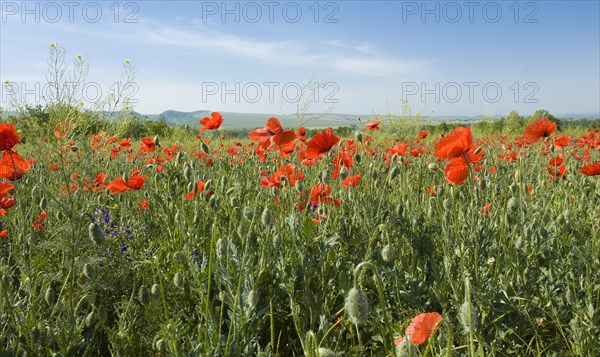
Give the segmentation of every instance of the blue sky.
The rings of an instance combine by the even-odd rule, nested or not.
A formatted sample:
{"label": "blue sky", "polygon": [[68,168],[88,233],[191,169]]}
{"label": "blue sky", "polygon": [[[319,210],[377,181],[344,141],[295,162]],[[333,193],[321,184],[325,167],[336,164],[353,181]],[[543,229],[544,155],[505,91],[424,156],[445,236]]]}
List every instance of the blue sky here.
{"label": "blue sky", "polygon": [[[136,66],[135,85],[128,90],[132,108],[143,113],[159,113],[167,109],[184,111],[207,110],[280,114],[295,112],[299,89],[306,83],[311,102],[309,111],[318,112],[328,110],[341,113],[401,113],[403,99],[410,104],[413,114],[434,115],[506,115],[512,108],[524,115],[542,107],[557,115],[572,113],[600,113],[600,1],[427,1],[249,1],[144,1],[44,2],[0,1],[0,81],[10,81],[20,90],[18,100],[32,103],[41,102],[48,69],[46,61],[50,43],[55,42],[65,49],[66,63],[70,66],[74,55],[81,54],[90,63],[86,87],[93,89],[82,99],[87,107],[98,106],[98,88],[104,97],[119,78],[123,61],[128,58]],[[0,105],[10,108],[10,99],[4,86]]]}

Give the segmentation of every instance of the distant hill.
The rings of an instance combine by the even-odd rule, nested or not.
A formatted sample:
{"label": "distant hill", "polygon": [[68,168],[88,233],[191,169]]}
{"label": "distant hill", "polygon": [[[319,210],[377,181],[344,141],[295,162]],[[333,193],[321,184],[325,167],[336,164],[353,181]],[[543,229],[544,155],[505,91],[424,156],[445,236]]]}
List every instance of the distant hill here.
{"label": "distant hill", "polygon": [[[294,117],[275,114],[245,113],[225,112],[220,112],[224,118],[224,122],[221,127],[224,129],[251,129],[264,126],[268,118],[272,117],[276,117],[281,121],[283,126],[291,127],[297,125],[297,119]],[[212,111],[208,110],[199,110],[191,112],[183,112],[172,110],[168,110],[158,114],[140,114],[151,120],[163,120],[170,124],[188,124],[192,126],[198,126],[201,119],[205,117],[210,116]],[[322,116],[317,119],[311,120],[305,125],[308,127],[335,127],[339,126],[360,125],[358,118],[361,117],[363,123],[367,120],[372,119],[372,116],[363,116],[347,114],[331,113]],[[307,117],[318,117],[318,114],[308,114]]]}

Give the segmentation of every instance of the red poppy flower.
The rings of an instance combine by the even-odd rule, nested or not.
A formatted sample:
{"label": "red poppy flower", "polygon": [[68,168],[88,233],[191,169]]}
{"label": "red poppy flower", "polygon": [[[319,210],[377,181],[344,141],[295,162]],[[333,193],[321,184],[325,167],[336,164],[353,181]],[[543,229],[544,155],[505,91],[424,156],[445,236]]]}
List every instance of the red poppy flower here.
{"label": "red poppy flower", "polygon": [[66,121],[63,121],[58,123],[55,127],[54,132],[54,136],[59,139],[63,139],[67,137],[74,126],[74,123]]}
{"label": "red poppy flower", "polygon": [[465,159],[461,157],[457,157],[451,159],[449,163],[445,166],[444,173],[446,179],[449,183],[454,185],[457,184],[463,184],[466,180],[468,176],[468,168],[467,163]]}
{"label": "red poppy flower", "polygon": [[418,143],[423,139],[426,138],[429,134],[429,132],[427,131],[420,131],[416,140],[417,144]]}
{"label": "red poppy flower", "polygon": [[320,132],[313,137],[307,144],[307,148],[305,157],[309,159],[317,159],[320,155],[328,152],[340,141],[339,137],[335,135],[333,129],[329,128],[325,130]]}
{"label": "red poppy flower", "polygon": [[413,318],[409,326],[405,329],[405,334],[409,336],[411,341],[413,345],[418,345],[422,344],[436,332],[439,328],[441,324],[442,317],[439,313],[435,312],[428,313],[423,313],[418,315]]}
{"label": "red poppy flower", "polygon": [[14,124],[0,123],[0,152],[5,150],[10,149],[20,142],[21,140],[17,133]]}
{"label": "red poppy flower", "polygon": [[4,236],[8,235],[8,231],[7,230],[4,230],[0,231],[0,237],[6,237]]}
{"label": "red poppy flower", "polygon": [[145,210],[148,209],[149,205],[147,200],[145,199],[141,201],[140,202],[140,207]]}
{"label": "red poppy flower", "polygon": [[593,163],[583,166],[580,170],[580,172],[588,176],[593,176],[600,175],[600,163]]}
{"label": "red poppy flower", "polygon": [[460,127],[454,129],[454,130],[438,140],[435,147],[435,156],[439,158],[445,158],[452,159],[464,155],[473,149],[472,133],[470,128]]}
{"label": "red poppy flower", "polygon": [[370,121],[372,122],[367,123],[364,129],[364,131],[379,130],[380,130],[379,125],[382,122],[380,121]]}
{"label": "red poppy flower", "polygon": [[197,184],[197,189],[195,190],[190,191],[190,192],[184,195],[184,200],[191,200],[198,196],[203,192],[208,181],[202,182],[204,181],[198,181]]}
{"label": "red poppy flower", "polygon": [[358,186],[361,180],[361,175],[357,174],[357,175],[346,177],[341,183],[342,186],[347,187],[353,187]]}
{"label": "red poppy flower", "polygon": [[408,144],[409,143],[403,142],[399,144],[389,148],[385,151],[391,156],[393,156],[395,154],[399,156],[401,156],[405,155],[408,145]]}
{"label": "red poppy flower", "polygon": [[561,178],[567,173],[567,169],[566,165],[562,164],[558,169],[559,170],[555,170],[551,168],[547,168],[548,173],[552,176],[549,177],[554,178]]}
{"label": "red poppy flower", "polygon": [[0,209],[8,209],[14,206],[16,203],[17,202],[14,198],[6,196],[7,197],[4,197],[0,198]]}
{"label": "red poppy flower", "polygon": [[560,150],[569,145],[571,138],[571,136],[567,135],[559,135],[561,136],[557,136],[554,140],[554,143],[555,149]]}
{"label": "red poppy flower", "polygon": [[2,177],[13,181],[21,178],[25,172],[27,172],[30,168],[30,162],[22,158],[19,154],[9,149],[4,152],[2,159],[0,159],[0,177]]}
{"label": "red poppy flower", "polygon": [[154,138],[146,137],[142,139],[140,143],[140,150],[145,153],[147,153],[152,152],[156,150],[156,146],[153,139]]}
{"label": "red poppy flower", "polygon": [[296,137],[301,141],[304,142],[306,139],[306,129],[303,127],[299,127],[296,133]]}
{"label": "red poppy flower", "polygon": [[5,181],[0,181],[0,195],[3,195],[14,189],[14,186],[11,184]]}
{"label": "red poppy flower", "polygon": [[320,183],[313,186],[310,196],[312,204],[317,205],[321,203],[339,205],[340,199],[333,200],[331,195],[332,191],[331,187],[326,184]]}
{"label": "red poppy flower", "polygon": [[549,161],[549,165],[552,166],[561,166],[564,161],[564,157],[561,155],[550,159]]}
{"label": "red poppy flower", "polygon": [[224,120],[219,112],[212,112],[211,116],[210,118],[206,117],[200,120],[199,124],[203,126],[205,127],[198,130],[201,132],[207,130],[214,130],[219,129]]}
{"label": "red poppy flower", "polygon": [[556,123],[553,122],[546,118],[541,118],[531,124],[525,129],[523,138],[526,143],[531,144],[536,142],[543,137],[547,137],[553,133],[556,129]]}
{"label": "red poppy flower", "polygon": [[256,149],[257,153],[261,150],[269,150],[270,145],[274,144],[281,148],[282,151],[286,153],[290,153],[294,151],[296,134],[293,130],[284,130],[280,122],[277,118],[273,117],[268,119],[265,127],[259,129],[253,130],[248,133],[249,137],[253,140],[261,143]]}

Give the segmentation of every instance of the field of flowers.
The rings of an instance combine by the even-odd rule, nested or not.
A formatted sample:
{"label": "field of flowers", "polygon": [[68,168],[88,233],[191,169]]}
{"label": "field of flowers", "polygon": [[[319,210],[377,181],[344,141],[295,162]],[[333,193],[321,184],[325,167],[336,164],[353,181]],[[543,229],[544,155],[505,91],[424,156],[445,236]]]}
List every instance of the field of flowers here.
{"label": "field of flowers", "polygon": [[371,122],[351,137],[341,137],[331,128],[309,136],[304,128],[285,128],[273,117],[242,141],[224,140],[218,130],[225,119],[218,112],[200,121],[196,136],[128,138],[102,131],[88,135],[73,111],[54,117],[45,130],[29,130],[18,123],[0,123],[0,355],[126,356],[181,355],[214,356],[338,356],[456,356],[595,355],[600,345],[600,131],[578,129],[563,133],[546,117],[533,122],[519,136],[494,135],[482,137],[467,127],[458,127],[442,135],[419,130],[392,133],[378,129],[387,123]]}

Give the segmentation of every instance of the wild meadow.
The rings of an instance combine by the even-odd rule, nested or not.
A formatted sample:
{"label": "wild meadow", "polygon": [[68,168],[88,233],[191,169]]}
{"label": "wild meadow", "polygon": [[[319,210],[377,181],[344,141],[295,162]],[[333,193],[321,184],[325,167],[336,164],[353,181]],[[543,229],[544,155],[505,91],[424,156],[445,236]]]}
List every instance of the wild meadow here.
{"label": "wild meadow", "polygon": [[276,118],[265,118],[264,127],[252,130],[243,139],[225,138],[219,127],[228,119],[215,112],[190,129],[177,128],[155,136],[124,134],[120,125],[99,120],[94,114],[72,105],[51,104],[38,114],[6,116],[0,127],[0,356],[343,356],[594,356],[600,348],[600,130],[573,126],[561,130],[555,121],[545,117],[533,119],[513,134],[484,131],[461,125],[434,130],[384,119],[372,121],[350,132],[329,128],[316,130],[285,126]]}

